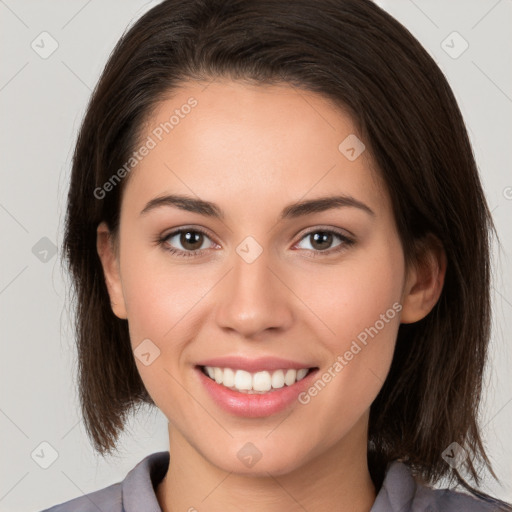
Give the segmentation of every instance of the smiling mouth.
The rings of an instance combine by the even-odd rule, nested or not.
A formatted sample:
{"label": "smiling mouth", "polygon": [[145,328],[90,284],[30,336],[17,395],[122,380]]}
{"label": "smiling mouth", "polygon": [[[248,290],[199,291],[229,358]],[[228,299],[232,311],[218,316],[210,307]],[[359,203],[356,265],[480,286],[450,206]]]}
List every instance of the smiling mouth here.
{"label": "smiling mouth", "polygon": [[280,389],[292,386],[303,379],[312,372],[318,369],[317,367],[308,368],[286,369],[279,369],[271,371],[248,372],[244,370],[209,366],[198,366],[202,373],[215,382],[231,390],[247,394],[261,394],[278,391]]}

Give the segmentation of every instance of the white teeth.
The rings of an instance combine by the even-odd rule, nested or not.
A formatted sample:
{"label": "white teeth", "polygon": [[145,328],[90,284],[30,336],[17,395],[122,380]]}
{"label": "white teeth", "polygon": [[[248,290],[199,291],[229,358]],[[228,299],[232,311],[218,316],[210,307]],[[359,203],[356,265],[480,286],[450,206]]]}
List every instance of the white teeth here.
{"label": "white teeth", "polygon": [[302,380],[306,375],[308,371],[308,369],[302,368],[304,369],[299,369],[297,372],[297,380]]}
{"label": "white teeth", "polygon": [[225,368],[224,370],[223,377],[223,385],[227,387],[233,387],[235,383],[235,374],[233,370],[229,368]]}
{"label": "white teeth", "polygon": [[259,391],[264,392],[271,390],[271,378],[270,373],[266,371],[255,373],[253,377],[252,387],[255,391]]}
{"label": "white teeth", "polygon": [[204,368],[207,375],[218,383],[223,385],[228,388],[247,393],[264,393],[284,387],[285,385],[290,386],[304,378],[308,374],[309,368],[278,370],[272,372],[262,371],[251,374],[252,373],[242,370],[234,370],[230,368],[211,367],[205,366]]}
{"label": "white teeth", "polygon": [[252,377],[250,373],[242,370],[237,370],[235,374],[234,385],[237,389],[242,390],[250,390],[252,387]]}
{"label": "white teeth", "polygon": [[282,388],[285,384],[284,370],[278,370],[274,372],[273,372],[272,376],[271,383],[272,388],[277,389]]}
{"label": "white teeth", "polygon": [[219,384],[222,384],[223,382],[223,373],[222,369],[218,368],[214,368],[214,377],[215,381]]}
{"label": "white teeth", "polygon": [[297,372],[295,369],[288,369],[285,375],[285,384],[289,386],[296,382]]}

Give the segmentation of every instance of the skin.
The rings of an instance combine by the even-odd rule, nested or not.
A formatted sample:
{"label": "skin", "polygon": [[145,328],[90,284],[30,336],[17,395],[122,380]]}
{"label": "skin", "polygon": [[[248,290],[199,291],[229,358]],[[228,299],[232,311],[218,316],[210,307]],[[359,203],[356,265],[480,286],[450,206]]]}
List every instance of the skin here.
{"label": "skin", "polygon": [[[163,511],[201,510],[216,511],[259,511],[340,510],[358,512],[369,511],[377,495],[367,467],[367,431],[370,405],[380,390],[390,367],[399,324],[418,321],[430,311],[440,296],[446,267],[443,253],[427,247],[421,261],[406,267],[387,190],[373,167],[368,150],[351,162],[337,148],[348,135],[357,133],[352,119],[322,96],[285,85],[259,86],[219,79],[209,85],[186,82],[158,106],[140,138],[144,139],[192,96],[199,104],[138,164],[126,183],[121,208],[119,237],[114,239],[103,222],[98,228],[98,249],[115,315],[128,320],[133,349],[149,337],[161,353],[148,367],[135,358],[145,387],[169,421],[170,467],[156,494]],[[372,326],[395,303],[403,308],[306,406],[297,402],[283,412],[264,418],[241,418],[219,409],[203,388],[193,368],[200,360],[223,355],[274,356],[307,362],[325,372],[365,328]],[[370,207],[374,215],[351,205],[279,221],[281,210],[290,203],[337,194],[350,196]],[[171,192],[214,202],[226,213],[222,220],[164,205],[140,215],[149,200]],[[179,258],[154,240],[181,227],[206,229],[200,255]],[[264,249],[261,255],[250,265],[236,253],[236,247],[249,235]],[[356,242],[349,246],[336,237],[319,248],[309,234],[331,228],[353,237]],[[263,455],[251,469],[238,460],[237,452],[250,441]],[[165,243],[179,250],[192,250],[176,235]]]}

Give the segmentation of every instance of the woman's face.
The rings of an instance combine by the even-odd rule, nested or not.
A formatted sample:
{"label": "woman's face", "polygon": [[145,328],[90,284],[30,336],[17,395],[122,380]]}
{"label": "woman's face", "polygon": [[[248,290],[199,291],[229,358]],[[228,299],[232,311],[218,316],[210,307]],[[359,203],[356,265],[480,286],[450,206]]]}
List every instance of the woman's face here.
{"label": "woman's face", "polygon": [[[140,161],[132,171],[123,196],[119,236],[119,277],[112,277],[109,287],[116,315],[127,318],[138,370],[150,395],[169,420],[170,433],[205,460],[226,471],[257,474],[290,472],[327,453],[346,458],[365,448],[369,407],[384,383],[391,362],[408,278],[389,198],[380,177],[373,172],[352,120],[321,96],[287,86],[257,86],[228,81],[216,81],[210,84],[186,83],[158,107],[141,137]],[[201,369],[203,365],[234,370],[211,369],[212,375],[232,386],[260,389],[258,394],[232,390],[206,376]],[[294,370],[302,370],[314,368],[294,385]],[[189,202],[173,203],[167,196],[184,196]]]}

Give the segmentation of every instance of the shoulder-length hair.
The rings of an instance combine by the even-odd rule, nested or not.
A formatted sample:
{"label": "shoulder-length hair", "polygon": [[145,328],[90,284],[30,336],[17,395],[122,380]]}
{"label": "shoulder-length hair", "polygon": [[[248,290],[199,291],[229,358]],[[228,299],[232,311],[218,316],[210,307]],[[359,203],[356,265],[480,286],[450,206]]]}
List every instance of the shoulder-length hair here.
{"label": "shoulder-length hair", "polygon": [[389,192],[406,262],[414,260],[416,248],[427,238],[437,238],[446,252],[447,270],[443,291],[437,304],[421,322],[400,326],[391,370],[370,411],[368,450],[369,465],[373,480],[379,482],[388,462],[400,458],[431,484],[446,476],[468,486],[459,472],[444,461],[441,453],[455,441],[468,452],[463,468],[478,485],[478,465],[482,464],[494,475],[483,445],[477,419],[490,331],[490,289],[489,247],[492,224],[462,115],[441,69],[406,28],[369,0],[166,0],[142,16],[121,38],[110,57],[90,101],[76,144],[68,200],[64,247],[74,284],[80,401],[86,428],[96,450],[102,454],[112,452],[129,412],[136,404],[154,404],[138,373],[130,345],[127,321],[116,318],[112,311],[96,246],[96,227],[105,220],[113,233],[117,232],[124,179],[105,194],[98,192],[130,157],[139,142],[142,128],[157,104],[185,80],[212,80],[220,77],[260,84],[284,83],[325,96],[350,113]]}

